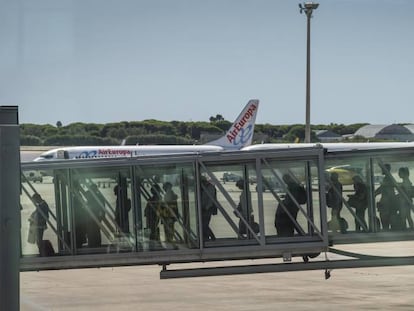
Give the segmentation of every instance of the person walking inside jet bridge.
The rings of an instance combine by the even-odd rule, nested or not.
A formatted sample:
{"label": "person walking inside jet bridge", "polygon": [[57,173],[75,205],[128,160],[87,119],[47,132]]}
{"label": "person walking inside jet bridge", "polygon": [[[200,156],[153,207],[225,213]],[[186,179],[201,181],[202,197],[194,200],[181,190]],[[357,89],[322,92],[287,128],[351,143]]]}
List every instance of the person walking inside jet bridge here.
{"label": "person walking inside jet bridge", "polygon": [[348,195],[349,199],[348,200],[348,204],[355,209],[356,218],[355,219],[355,231],[364,231],[368,229],[365,219],[365,212],[368,206],[369,200],[367,187],[360,176],[356,175],[352,177],[353,182],[354,194]]}
{"label": "person walking inside jet bridge", "polygon": [[383,165],[382,169],[382,173],[384,176],[383,180],[379,187],[374,191],[374,196],[381,195],[380,201],[377,204],[378,209],[383,230],[391,230],[391,220],[397,213],[397,198],[395,192],[395,187],[393,179],[391,175],[391,165],[387,163]]}
{"label": "person walking inside jet bridge", "polygon": [[409,178],[410,173],[408,167],[400,167],[398,173],[398,174],[402,181],[399,185],[399,192],[398,197],[400,202],[399,209],[401,219],[402,223],[402,229],[406,229],[407,223],[408,221],[409,228],[413,229],[414,225],[413,220],[411,216],[412,203],[413,187],[411,182]]}
{"label": "person walking inside jet bridge", "polygon": [[34,203],[36,207],[35,211],[31,215],[29,219],[30,224],[28,242],[33,244],[35,241],[39,249],[39,253],[41,253],[42,244],[44,231],[46,230],[47,226],[47,221],[49,217],[49,206],[38,193],[34,193],[32,197]]}
{"label": "person walking inside jet bridge", "polygon": [[[239,218],[238,229],[240,237],[249,237],[247,227],[244,221],[246,221],[249,225],[254,227],[254,217],[251,208],[251,195],[248,186],[246,190],[245,179],[239,179],[236,183],[236,187],[240,189],[241,191],[239,202],[237,209],[240,214],[235,212],[235,215]],[[257,227],[252,229],[257,233],[258,233]],[[244,220],[243,222],[242,217]]]}
{"label": "person walking inside jet bridge", "polygon": [[205,176],[201,176],[201,204],[202,222],[203,240],[206,241],[210,240],[214,241],[216,238],[213,232],[210,227],[211,216],[217,214],[217,209],[216,205],[214,201],[216,198],[216,189],[214,185],[209,182]]}
{"label": "person walking inside jet bridge", "polygon": [[345,233],[347,228],[345,223],[340,214],[343,206],[343,200],[342,196],[343,190],[343,185],[339,181],[339,177],[338,173],[334,172],[330,174],[330,181],[328,191],[326,195],[326,203],[329,208],[331,208],[331,219],[327,226],[333,231],[338,232]]}
{"label": "person walking inside jet bridge", "polygon": [[127,196],[127,191],[120,186],[116,185],[113,190],[116,197],[115,218],[116,223],[118,227],[119,233],[128,234],[130,233],[129,224],[129,213],[131,209],[131,200]]}
{"label": "person walking inside jet bridge", "polygon": [[161,203],[162,203],[161,189],[158,184],[154,184],[150,189],[151,195],[147,202],[144,212],[146,219],[146,228],[150,230],[150,240],[156,241],[160,241],[160,232],[159,228]]}
{"label": "person walking inside jet bridge", "polygon": [[164,196],[164,200],[165,204],[162,207],[162,219],[167,243],[168,242],[173,242],[175,233],[174,223],[177,221],[178,213],[178,205],[177,201],[178,197],[176,193],[172,190],[172,184],[169,182],[164,182],[163,188],[165,192]]}
{"label": "person walking inside jet bridge", "polygon": [[83,189],[79,181],[75,180],[72,186],[72,203],[75,223],[76,247],[81,248],[83,244],[87,242],[87,234],[88,218],[89,216],[85,208],[83,199],[81,194]]}
{"label": "person walking inside jet bridge", "polygon": [[88,215],[88,223],[86,229],[87,238],[89,247],[97,247],[101,246],[101,233],[100,231],[101,223],[105,217],[105,213],[104,209],[105,203],[104,199],[102,195],[97,188],[96,184],[92,184],[88,190],[85,195],[89,212]]}
{"label": "person walking inside jet bridge", "polygon": [[288,174],[284,174],[282,178],[288,190],[282,202],[278,206],[276,210],[275,219],[275,225],[277,233],[279,237],[289,237],[294,236],[294,232],[296,227],[295,223],[292,219],[296,220],[299,209],[299,204],[305,204],[307,200],[307,194],[305,189],[302,185],[295,181],[293,177]]}

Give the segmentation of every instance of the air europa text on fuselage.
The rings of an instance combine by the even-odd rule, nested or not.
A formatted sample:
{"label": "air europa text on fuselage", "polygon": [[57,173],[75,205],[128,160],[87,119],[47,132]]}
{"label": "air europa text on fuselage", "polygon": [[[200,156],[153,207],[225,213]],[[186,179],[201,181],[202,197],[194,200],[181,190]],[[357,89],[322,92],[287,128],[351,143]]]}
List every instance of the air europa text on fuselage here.
{"label": "air europa text on fuselage", "polygon": [[227,134],[227,138],[230,143],[235,143],[236,138],[239,133],[242,132],[241,134],[244,136],[248,135],[250,133],[244,133],[243,128],[244,125],[252,118],[257,107],[255,104],[251,104],[250,106],[242,118],[237,123],[233,124],[233,126],[229,134]]}
{"label": "air europa text on fuselage", "polygon": [[83,151],[74,158],[92,158],[101,157],[106,156],[104,157],[113,156],[129,156],[133,153],[132,152],[131,150],[109,149],[99,149],[95,150],[87,150]]}
{"label": "air europa text on fuselage", "polygon": [[129,150],[110,149],[109,149],[99,149],[98,152],[99,155],[119,155],[126,156],[131,154],[131,151]]}

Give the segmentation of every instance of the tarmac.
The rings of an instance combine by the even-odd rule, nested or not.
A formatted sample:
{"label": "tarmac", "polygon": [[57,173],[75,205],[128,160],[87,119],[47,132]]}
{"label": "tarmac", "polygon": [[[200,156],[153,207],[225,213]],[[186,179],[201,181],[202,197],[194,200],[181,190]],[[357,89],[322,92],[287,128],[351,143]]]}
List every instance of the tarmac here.
{"label": "tarmac", "polygon": [[[143,266],[32,272],[24,272],[20,274],[20,311],[39,310],[178,310],[182,311],[205,310],[241,311],[248,310],[368,310],[414,310],[414,266],[407,266],[332,270],[330,279],[325,280],[324,270],[202,277],[160,280],[159,276],[160,266]],[[216,263],[204,263],[203,267],[218,265]],[[251,264],[252,261],[243,261],[239,264]],[[267,258],[264,262],[270,263],[275,261]],[[223,262],[225,266],[235,262]],[[197,264],[186,264],[185,268]]]}

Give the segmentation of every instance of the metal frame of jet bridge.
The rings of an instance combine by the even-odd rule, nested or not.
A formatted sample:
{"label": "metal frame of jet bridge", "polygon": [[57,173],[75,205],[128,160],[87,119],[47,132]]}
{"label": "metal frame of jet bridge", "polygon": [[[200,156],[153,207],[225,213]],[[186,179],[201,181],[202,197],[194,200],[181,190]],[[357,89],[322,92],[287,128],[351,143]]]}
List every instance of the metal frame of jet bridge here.
{"label": "metal frame of jet bridge", "polygon": [[[325,276],[329,277],[329,269],[414,264],[414,256],[380,256],[342,251],[338,246],[356,243],[374,243],[412,240],[414,231],[392,225],[388,229],[381,225],[378,203],[382,199],[377,190],[385,179],[390,181],[396,194],[412,208],[411,198],[404,197],[398,173],[400,166],[414,171],[414,150],[407,148],[377,150],[329,152],[320,146],[282,150],[250,151],[172,155],[118,159],[78,160],[31,163],[21,163],[21,271],[157,264],[162,266],[161,278],[321,269],[325,269]],[[326,206],[326,190],[333,185],[330,178],[333,171],[337,173],[343,188],[341,195],[342,204],[341,219],[336,223],[331,218],[331,208]],[[356,191],[350,180],[357,175],[365,183],[367,191],[367,207],[362,217],[349,202],[349,197]],[[275,264],[220,266],[220,261],[275,258]],[[171,264],[212,261],[218,265],[213,268],[167,269]],[[47,204],[47,209],[36,214],[46,225],[40,228],[32,224],[37,210],[33,194],[39,194]],[[292,226],[292,234],[282,233],[281,227],[275,228],[276,209],[285,216],[284,224]],[[306,203],[300,202],[289,184],[293,181],[306,189]],[[40,173],[44,177],[41,183],[30,180],[30,172]],[[230,181],[223,177],[226,172],[236,177]],[[41,243],[37,241],[39,231],[42,236]],[[327,258],[333,252],[336,258]],[[171,187],[173,194],[166,188]]]}

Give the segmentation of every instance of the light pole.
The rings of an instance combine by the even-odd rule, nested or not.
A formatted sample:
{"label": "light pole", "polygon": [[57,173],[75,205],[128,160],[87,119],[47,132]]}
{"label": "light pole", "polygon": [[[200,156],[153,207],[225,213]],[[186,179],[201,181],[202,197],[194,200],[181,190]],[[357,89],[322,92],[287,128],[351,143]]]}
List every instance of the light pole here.
{"label": "light pole", "polygon": [[300,13],[305,12],[307,19],[307,58],[306,81],[306,113],[305,136],[305,143],[310,143],[310,24],[310,20],[312,16],[313,10],[317,9],[319,5],[318,3],[310,2],[306,2],[299,5]]}

